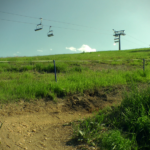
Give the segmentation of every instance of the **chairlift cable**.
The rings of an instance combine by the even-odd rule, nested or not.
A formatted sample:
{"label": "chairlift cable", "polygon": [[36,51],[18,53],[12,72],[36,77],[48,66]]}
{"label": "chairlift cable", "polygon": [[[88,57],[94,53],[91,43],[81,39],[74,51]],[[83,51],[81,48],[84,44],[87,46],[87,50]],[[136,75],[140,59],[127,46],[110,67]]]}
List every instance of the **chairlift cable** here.
{"label": "chairlift cable", "polygon": [[[90,28],[94,28],[92,27],[91,27],[83,25],[75,24],[64,22],[54,20],[46,19],[43,18],[43,20],[51,21],[52,22],[56,22],[60,23],[73,25],[78,26],[79,26]],[[22,15],[18,14],[12,13],[1,11],[0,12],[3,13],[14,15],[17,15],[18,16],[31,18],[38,19],[37,17],[34,17]]]}
{"label": "chairlift cable", "polygon": [[135,44],[143,47],[143,45],[135,42],[132,42],[132,41],[128,39],[129,40],[125,39],[123,39],[127,41]]}
{"label": "chairlift cable", "polygon": [[[57,21],[55,20],[43,19],[44,20],[56,22],[61,23],[68,24],[72,25],[85,27],[90,28],[94,28],[92,27],[82,25],[74,24],[73,24],[65,22]],[[8,12],[0,11],[0,13],[4,13],[13,15],[17,15],[18,16],[31,18],[38,19],[37,17],[33,17],[24,15],[17,14]],[[128,35],[129,36],[136,39],[137,40],[141,42],[146,44],[146,43],[132,36]],[[0,20],[4,20],[8,21],[9,20],[3,19]],[[62,28],[65,29],[70,29],[68,28]],[[31,23],[26,23],[28,24],[33,24]],[[17,21],[12,21],[15,22],[19,22]],[[58,27],[56,28],[60,28],[62,27]],[[75,29],[73,29],[73,30],[77,30]],[[21,23],[23,23],[22,21]],[[25,23],[27,22],[23,22]],[[55,27],[56,27],[56,26],[55,25]],[[81,30],[80,29],[80,31],[81,31]],[[101,32],[101,34],[102,34],[102,33]],[[72,30],[72,29],[71,29],[71,30]]]}
{"label": "chairlift cable", "polygon": [[[18,21],[13,20],[3,19],[0,18],[0,20],[8,21],[13,22],[23,23],[28,24],[34,24],[35,26],[35,23],[24,22]],[[86,31],[87,33],[87,30],[81,30],[77,29],[65,28],[56,26],[52,26],[54,27],[64,29],[75,30],[82,31]],[[44,26],[48,26],[49,28],[49,25],[42,25]],[[89,30],[89,32],[90,32],[90,31]]]}
{"label": "chairlift cable", "polygon": [[139,41],[145,44],[148,44],[144,42],[130,35],[127,36],[130,36],[131,38],[135,38],[134,39]]}
{"label": "chairlift cable", "polygon": [[35,23],[24,22],[18,21],[13,20],[3,19],[0,18],[0,20],[8,21],[13,22],[23,23],[28,24],[34,24],[35,26]]}
{"label": "chairlift cable", "polygon": [[[66,28],[55,26],[52,27],[63,29],[70,30],[80,31],[91,32],[95,33],[108,35],[112,36],[112,34],[103,33],[97,32],[86,30],[74,29],[70,28]],[[13,22],[21,23],[30,24],[34,24],[35,26],[35,23],[24,22],[12,20],[4,19],[0,18],[0,20],[8,21]],[[42,25],[45,26],[49,27],[49,25]]]}
{"label": "chairlift cable", "polygon": [[[35,23],[29,23],[29,22],[21,22],[22,21],[8,20],[8,19],[2,19],[1,17],[0,20],[4,20],[4,21],[17,22],[17,23],[32,24],[35,25]],[[63,28],[64,27],[52,26],[57,28],[65,29],[68,30],[69,29],[69,30],[76,30],[76,31],[86,31],[87,32],[87,30],[79,30],[79,29]],[[99,34],[111,35],[112,36],[112,34],[100,33],[99,32],[93,32],[93,31],[90,31],[88,30],[88,32],[99,33]],[[43,26],[46,26],[49,27],[49,25],[43,25]],[[125,34],[131,37],[130,35],[127,34]],[[143,44],[144,42],[141,41],[140,39],[139,41],[141,41]],[[37,19],[38,18],[32,17],[33,18]],[[127,40],[128,41],[131,42],[131,41]],[[135,38],[136,39],[138,40],[137,38]],[[27,15],[26,17],[28,17]],[[132,38],[134,38],[133,36]],[[132,43],[134,43],[132,42]],[[0,11],[1,12],[1,11]],[[126,40],[126,39],[125,39]],[[145,43],[146,44],[146,43]]]}
{"label": "chairlift cable", "polygon": [[17,15],[18,16],[31,18],[38,19],[37,17],[34,17],[22,15],[13,13],[6,12],[0,11],[2,13],[10,14],[13,15]]}
{"label": "chairlift cable", "polygon": [[[61,23],[66,24],[70,24],[71,25],[85,27],[90,28],[96,30],[99,28],[96,28],[83,25],[75,24],[64,22],[54,20],[46,19],[43,18],[43,20],[47,20],[48,21]],[[13,15],[17,15],[18,16],[31,18],[35,19],[39,19],[40,18],[34,17],[23,15],[12,13],[1,11],[0,12],[0,13],[4,13]]]}

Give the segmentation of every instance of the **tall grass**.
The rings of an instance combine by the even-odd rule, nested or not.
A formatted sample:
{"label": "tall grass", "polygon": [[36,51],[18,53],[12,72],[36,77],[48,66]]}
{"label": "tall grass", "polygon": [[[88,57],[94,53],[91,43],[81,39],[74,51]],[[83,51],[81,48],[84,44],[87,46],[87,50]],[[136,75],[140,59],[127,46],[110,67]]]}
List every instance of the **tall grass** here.
{"label": "tall grass", "polygon": [[[73,70],[68,73],[64,73],[64,72],[63,68],[60,73],[57,74],[57,82],[55,82],[54,74],[44,72],[43,74],[36,72],[24,72],[20,73],[14,72],[10,72],[8,75],[8,72],[2,72],[0,75],[0,100],[1,102],[16,101],[20,99],[28,100],[32,99],[45,98],[50,97],[54,98],[54,95],[60,97],[62,97],[70,93],[74,93],[83,92],[86,90],[99,88],[103,86],[120,85],[125,85],[132,82],[142,82],[144,83],[149,81],[150,77],[150,72],[148,71],[144,72],[139,70],[132,71],[121,71],[109,70],[105,70],[98,72],[94,72],[91,70],[85,70],[81,68],[79,69],[73,68]],[[40,68],[39,69],[41,72]]]}
{"label": "tall grass", "polygon": [[[0,63],[0,72],[16,72],[33,71],[37,71],[41,73],[41,72],[52,73],[54,72],[54,67],[53,63],[36,63],[28,62],[26,63]],[[57,73],[75,72],[82,72],[82,70],[88,70],[88,68],[86,67],[82,67],[78,62],[73,64],[73,65],[73,67],[71,66],[72,64],[68,63],[60,62],[56,62],[56,67]]]}
{"label": "tall grass", "polygon": [[150,148],[150,94],[149,96],[150,90],[150,86],[146,89],[141,91],[136,88],[136,86],[133,86],[132,90],[130,93],[126,92],[124,94],[124,98],[120,106],[116,106],[111,108],[109,107],[103,110],[100,110],[94,117],[86,119],[83,121],[78,125],[74,125],[74,133],[73,138],[74,138],[81,142],[86,142],[91,145],[96,145],[102,149],[111,150],[109,149],[122,150],[149,150]]}

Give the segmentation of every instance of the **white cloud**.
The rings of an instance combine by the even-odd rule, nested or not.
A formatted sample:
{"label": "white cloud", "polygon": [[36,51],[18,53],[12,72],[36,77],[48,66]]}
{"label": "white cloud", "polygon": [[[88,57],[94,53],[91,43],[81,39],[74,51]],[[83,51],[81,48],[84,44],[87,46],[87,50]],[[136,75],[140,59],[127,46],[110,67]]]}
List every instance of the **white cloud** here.
{"label": "white cloud", "polygon": [[13,57],[18,57],[18,55],[16,54],[12,54],[15,56]]}
{"label": "white cloud", "polygon": [[76,48],[72,47],[66,47],[66,49],[68,49],[72,51],[77,51]]}
{"label": "white cloud", "polygon": [[19,51],[13,54],[14,56],[18,56],[18,55],[20,52]]}
{"label": "white cloud", "polygon": [[77,49],[78,48],[72,47],[66,47],[66,49],[68,49],[72,51],[79,51],[84,52],[82,51],[87,52],[96,52],[96,49],[93,49],[87,45],[82,45],[81,47]]}
{"label": "white cloud", "polygon": [[82,51],[87,52],[96,52],[96,49],[93,49],[91,48],[87,45],[83,45],[77,50],[84,52]]}
{"label": "white cloud", "polygon": [[39,52],[43,52],[43,50],[36,50]]}

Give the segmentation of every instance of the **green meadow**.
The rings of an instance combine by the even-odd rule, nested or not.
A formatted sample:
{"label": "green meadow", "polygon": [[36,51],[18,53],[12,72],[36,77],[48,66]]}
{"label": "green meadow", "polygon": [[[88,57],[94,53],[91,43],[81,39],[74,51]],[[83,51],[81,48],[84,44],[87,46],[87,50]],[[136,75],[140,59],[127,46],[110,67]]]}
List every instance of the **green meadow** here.
{"label": "green meadow", "polygon": [[[138,90],[136,85],[143,84],[150,84],[150,48],[144,48],[142,49],[136,49],[120,51],[109,51],[73,54],[55,55],[45,56],[0,58],[0,103],[6,103],[17,102],[21,100],[27,101],[48,98],[53,101],[57,101],[57,97],[63,98],[69,94],[82,93],[87,90],[97,89],[103,87],[120,85],[124,86],[133,85],[132,89],[129,93],[125,92],[120,106],[116,106],[113,108],[109,107],[100,111],[95,115],[82,121],[78,124],[74,124],[74,133],[72,138],[79,142],[86,143],[93,146],[97,146],[104,150],[146,150],[150,149],[150,88],[144,89],[141,91]],[[55,59],[57,75],[57,82],[55,81],[54,66],[53,61]],[[143,59],[145,59],[145,70],[143,70]],[[39,61],[50,61],[48,62],[37,62]]]}
{"label": "green meadow", "polygon": [[[58,96],[60,97],[65,96],[69,93],[75,93],[82,92],[86,90],[98,88],[104,86],[122,85],[126,85],[133,81],[143,83],[149,82],[150,74],[149,75],[150,68],[149,61],[147,60],[145,64],[145,70],[143,73],[143,58],[148,60],[150,56],[150,49],[141,49],[139,50],[113,51],[103,52],[84,53],[78,54],[72,54],[56,55],[33,57],[22,57],[4,58],[0,58],[0,61],[10,61],[8,62],[0,62],[0,102],[3,103],[18,101],[21,99],[28,101],[31,99],[47,98],[48,97],[55,101]],[[49,60],[55,60],[56,65],[57,77],[57,83],[55,82],[54,67],[53,61]],[[121,68],[126,67],[126,69],[115,69],[115,67],[120,67]],[[50,62],[36,62],[42,60],[48,61]],[[107,65],[102,68],[100,67],[103,65]],[[132,60],[137,59],[139,60]]]}

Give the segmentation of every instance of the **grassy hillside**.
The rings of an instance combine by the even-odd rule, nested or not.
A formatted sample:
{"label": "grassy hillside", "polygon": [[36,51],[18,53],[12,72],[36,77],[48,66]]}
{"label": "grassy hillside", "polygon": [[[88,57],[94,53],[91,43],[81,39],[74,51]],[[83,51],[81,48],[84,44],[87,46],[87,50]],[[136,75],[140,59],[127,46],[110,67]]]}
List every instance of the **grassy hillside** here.
{"label": "grassy hillside", "polygon": [[[98,88],[104,86],[122,85],[126,85],[134,81],[138,83],[145,83],[149,82],[150,76],[150,66],[148,61],[146,61],[146,69],[143,73],[142,67],[143,63],[141,58],[149,58],[149,49],[143,49],[141,50],[113,51],[88,53],[67,55],[39,56],[41,57],[29,57],[7,58],[1,58],[0,61],[17,61],[15,62],[0,62],[0,102],[3,103],[11,101],[18,101],[21,99],[28,101],[31,99],[48,98],[54,100],[56,96],[61,97],[68,95],[66,94],[73,93],[82,92],[89,89],[93,89]],[[54,71],[54,67],[53,62],[31,62],[37,60],[50,60],[52,59],[56,59],[57,83],[55,81]],[[78,60],[89,60],[87,61],[78,62]],[[135,58],[141,60],[129,60]],[[113,61],[107,61],[104,59],[111,60]],[[115,61],[119,59],[122,61]],[[72,62],[69,60],[74,60]],[[100,61],[93,61],[98,60]]]}
{"label": "grassy hillside", "polygon": [[144,48],[142,49],[134,49],[130,50],[112,51],[106,51],[92,52],[88,53],[72,54],[68,54],[54,55],[44,56],[26,57],[14,57],[0,58],[0,61],[26,61],[43,60],[68,60],[66,61],[75,60],[73,61],[80,60],[111,60],[115,60],[122,59],[120,60],[137,59],[150,59],[150,48]]}

